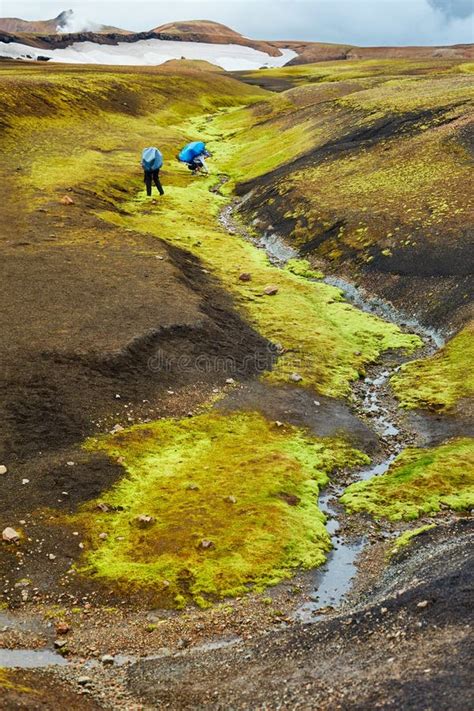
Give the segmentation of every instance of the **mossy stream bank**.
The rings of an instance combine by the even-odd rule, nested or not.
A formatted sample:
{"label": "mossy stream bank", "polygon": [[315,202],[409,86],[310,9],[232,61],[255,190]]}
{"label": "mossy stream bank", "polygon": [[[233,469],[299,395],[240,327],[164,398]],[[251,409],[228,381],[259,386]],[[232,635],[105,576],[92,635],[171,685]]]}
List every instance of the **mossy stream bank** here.
{"label": "mossy stream bank", "polygon": [[[235,214],[247,199],[248,195],[222,208],[219,217],[220,223],[233,235],[237,234],[253,243],[257,247],[265,251],[272,264],[278,268],[289,268],[303,275],[311,281],[323,281],[341,290],[344,297],[358,309],[378,316],[419,335],[420,347],[417,352],[418,358],[432,356],[445,344],[444,336],[436,330],[427,328],[414,319],[403,314],[382,299],[368,295],[364,290],[343,279],[325,276],[312,270],[309,263],[298,256],[298,252],[274,232],[257,233],[254,225],[249,231]],[[352,388],[352,405],[358,414],[369,421],[379,438],[381,450],[373,466],[350,473],[350,479],[353,483],[370,481],[387,473],[396,459],[407,446],[424,442],[420,434],[402,414],[389,386],[389,380],[400,370],[400,364],[408,360],[399,352],[394,356],[382,357],[383,365],[370,365],[366,376]],[[345,490],[347,482],[339,484],[330,481],[319,496],[319,509],[327,516],[326,528],[331,537],[332,548],[324,565],[314,572],[314,594],[296,610],[295,617],[303,621],[319,618],[321,612],[338,606],[350,589],[353,579],[357,572],[357,561],[367,542],[366,537],[341,534],[339,518],[343,511],[339,501]],[[220,184],[225,183],[227,178],[223,177]],[[361,502],[359,511],[365,507]],[[345,500],[351,500],[348,493]]]}

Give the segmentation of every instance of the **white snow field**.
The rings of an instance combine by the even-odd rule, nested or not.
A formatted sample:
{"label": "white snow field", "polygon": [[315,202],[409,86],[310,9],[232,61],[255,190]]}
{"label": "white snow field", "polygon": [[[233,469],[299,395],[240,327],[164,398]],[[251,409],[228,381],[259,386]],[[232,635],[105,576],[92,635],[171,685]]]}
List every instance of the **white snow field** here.
{"label": "white snow field", "polygon": [[280,56],[275,57],[246,46],[231,44],[221,45],[219,44],[151,39],[128,43],[120,43],[116,45],[102,45],[91,42],[79,42],[63,49],[40,49],[17,43],[0,43],[0,56],[15,59],[35,59],[39,56],[48,57],[53,61],[65,63],[80,63],[106,65],[159,65],[171,59],[185,59],[205,60],[228,71],[251,70],[263,67],[281,67],[298,55],[292,50],[282,49]]}

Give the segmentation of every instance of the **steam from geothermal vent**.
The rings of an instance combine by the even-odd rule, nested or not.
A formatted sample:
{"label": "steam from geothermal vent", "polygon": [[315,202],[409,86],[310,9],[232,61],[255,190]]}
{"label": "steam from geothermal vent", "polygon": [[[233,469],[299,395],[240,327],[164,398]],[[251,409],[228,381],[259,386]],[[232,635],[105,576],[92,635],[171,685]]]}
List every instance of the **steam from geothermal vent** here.
{"label": "steam from geothermal vent", "polygon": [[434,9],[440,11],[449,19],[465,19],[474,13],[474,5],[472,0],[428,0],[429,5]]}
{"label": "steam from geothermal vent", "polygon": [[96,32],[100,30],[102,26],[84,17],[79,15],[72,10],[67,10],[60,14],[57,18],[59,21],[55,30],[59,33],[74,33],[90,31],[91,32]]}

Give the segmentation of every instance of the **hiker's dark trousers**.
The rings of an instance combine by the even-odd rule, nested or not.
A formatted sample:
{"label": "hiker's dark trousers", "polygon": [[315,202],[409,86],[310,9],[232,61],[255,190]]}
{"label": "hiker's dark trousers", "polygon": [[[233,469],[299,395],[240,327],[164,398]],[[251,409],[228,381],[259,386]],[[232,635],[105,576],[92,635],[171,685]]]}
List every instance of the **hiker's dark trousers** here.
{"label": "hiker's dark trousers", "polygon": [[163,195],[164,193],[159,177],[159,170],[148,171],[144,171],[144,180],[146,187],[147,196],[151,196],[152,192],[152,181],[153,181],[160,194]]}

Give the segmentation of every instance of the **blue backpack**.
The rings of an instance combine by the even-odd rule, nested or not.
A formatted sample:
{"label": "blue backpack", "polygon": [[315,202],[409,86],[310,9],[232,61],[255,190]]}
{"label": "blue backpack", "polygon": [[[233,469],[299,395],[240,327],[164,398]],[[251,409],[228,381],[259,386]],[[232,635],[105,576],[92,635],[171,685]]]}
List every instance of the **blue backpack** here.
{"label": "blue backpack", "polygon": [[148,147],[143,150],[142,155],[141,163],[144,170],[149,171],[157,170],[161,168],[163,164],[163,157],[161,153],[157,148],[153,147]]}
{"label": "blue backpack", "polygon": [[188,162],[192,160],[196,157],[205,153],[205,146],[204,142],[200,141],[196,141],[188,144],[182,149],[178,155],[178,159],[182,162]]}

